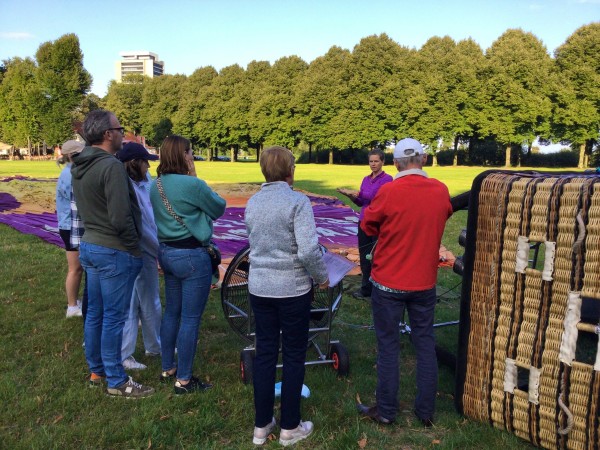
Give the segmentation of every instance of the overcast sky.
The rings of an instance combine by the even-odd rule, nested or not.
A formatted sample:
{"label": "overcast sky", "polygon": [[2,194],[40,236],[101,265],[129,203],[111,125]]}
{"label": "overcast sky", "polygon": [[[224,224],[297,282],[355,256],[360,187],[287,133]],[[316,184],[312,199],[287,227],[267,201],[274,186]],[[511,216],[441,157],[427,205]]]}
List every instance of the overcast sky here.
{"label": "overcast sky", "polygon": [[236,63],[244,67],[253,60],[265,60],[272,63],[284,56],[297,55],[309,63],[335,45],[351,50],[365,36],[386,33],[399,44],[419,49],[430,37],[448,35],[456,41],[471,37],[485,50],[509,28],[520,28],[537,36],[551,54],[580,26],[600,20],[600,0],[462,0],[458,1],[426,0],[409,1],[401,0],[303,0],[204,0],[130,1],[64,0],[0,0],[0,60],[16,57],[32,57],[41,43],[54,40],[67,33],[77,33],[84,56],[84,65],[94,78],[92,92],[104,97],[110,79],[115,79],[114,66],[121,51],[145,50],[157,53],[165,63],[165,72],[171,74],[179,73],[189,75],[197,68],[210,65],[218,69]]}

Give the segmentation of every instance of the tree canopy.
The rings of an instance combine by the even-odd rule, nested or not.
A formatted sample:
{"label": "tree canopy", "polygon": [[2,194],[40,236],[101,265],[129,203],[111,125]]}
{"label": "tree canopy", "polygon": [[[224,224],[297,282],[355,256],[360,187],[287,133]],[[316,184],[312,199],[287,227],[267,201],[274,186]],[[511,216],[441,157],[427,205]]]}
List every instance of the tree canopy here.
{"label": "tree canopy", "polygon": [[236,64],[219,70],[203,66],[190,75],[166,75],[151,79],[137,74],[126,77],[122,83],[111,82],[104,100],[87,94],[92,79],[82,65],[83,58],[76,35],[69,34],[40,46],[35,60],[14,58],[0,64],[0,139],[20,145],[28,141],[55,144],[69,137],[73,119],[100,105],[114,112],[128,132],[144,135],[150,145],[159,145],[168,134],[177,133],[189,137],[195,146],[209,150],[209,157],[229,150],[235,160],[240,150],[260,151],[265,145],[277,144],[310,150],[326,150],[331,164],[335,153],[382,147],[408,135],[421,140],[435,157],[437,150],[457,150],[459,145],[486,140],[505,153],[505,165],[515,161],[519,149],[531,145],[536,137],[568,142],[581,149],[583,166],[599,139],[600,119],[600,21],[577,29],[551,56],[541,41],[532,34],[519,29],[508,29],[484,51],[473,39],[456,42],[448,36],[431,38],[419,49],[405,48],[385,34],[364,37],[351,51],[335,46],[309,63],[294,55],[273,62],[253,61],[244,68]]}
{"label": "tree canopy", "polygon": [[92,78],[83,65],[83,55],[80,49],[78,37],[73,34],[67,34],[54,41],[42,43],[36,52],[35,59],[12,58],[3,62],[0,79],[0,139],[20,147],[43,143],[50,146],[57,145],[73,137],[73,123],[85,100],[85,95],[90,89]]}

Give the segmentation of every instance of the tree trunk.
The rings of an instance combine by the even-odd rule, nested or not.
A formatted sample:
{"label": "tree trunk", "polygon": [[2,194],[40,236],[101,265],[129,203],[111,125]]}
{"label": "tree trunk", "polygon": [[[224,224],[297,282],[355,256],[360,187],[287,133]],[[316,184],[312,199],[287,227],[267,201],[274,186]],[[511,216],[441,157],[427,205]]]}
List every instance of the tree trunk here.
{"label": "tree trunk", "polygon": [[260,154],[263,148],[263,144],[261,143],[260,143],[257,148],[257,152],[256,161],[258,164],[260,160]]}
{"label": "tree trunk", "polygon": [[312,145],[312,143],[309,143],[308,154],[308,162],[310,165],[311,161]]}
{"label": "tree trunk", "polygon": [[585,153],[586,147],[585,143],[582,143],[580,146],[580,150],[578,168],[581,169],[582,169],[586,167],[585,164],[585,158],[586,154]]}
{"label": "tree trunk", "polygon": [[511,147],[509,143],[506,148],[506,154],[505,163],[505,167],[510,167],[511,163]]}
{"label": "tree trunk", "polygon": [[436,167],[438,166],[437,157],[437,152],[434,152],[432,156],[432,167]]}
{"label": "tree trunk", "polygon": [[230,148],[230,156],[231,162],[235,162],[236,161],[236,157],[235,146],[232,145]]}
{"label": "tree trunk", "polygon": [[458,166],[458,145],[459,137],[457,136],[455,136],[454,141],[454,155],[453,166]]}
{"label": "tree trunk", "polygon": [[333,165],[334,161],[333,160],[333,149],[330,149],[329,154],[329,159],[328,163],[329,165]]}
{"label": "tree trunk", "polygon": [[467,164],[472,164],[473,158],[473,153],[474,143],[473,143],[475,138],[472,136],[470,136],[468,141],[467,154]]}

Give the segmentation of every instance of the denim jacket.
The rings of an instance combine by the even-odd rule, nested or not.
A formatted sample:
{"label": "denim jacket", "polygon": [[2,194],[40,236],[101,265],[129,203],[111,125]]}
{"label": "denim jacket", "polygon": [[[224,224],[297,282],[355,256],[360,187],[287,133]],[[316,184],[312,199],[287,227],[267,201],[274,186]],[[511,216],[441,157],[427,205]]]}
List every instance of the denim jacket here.
{"label": "denim jacket", "polygon": [[60,174],[57,182],[56,193],[56,209],[58,225],[58,228],[62,230],[71,230],[71,205],[70,207],[72,181],[71,172],[71,163],[68,163],[63,169]]}

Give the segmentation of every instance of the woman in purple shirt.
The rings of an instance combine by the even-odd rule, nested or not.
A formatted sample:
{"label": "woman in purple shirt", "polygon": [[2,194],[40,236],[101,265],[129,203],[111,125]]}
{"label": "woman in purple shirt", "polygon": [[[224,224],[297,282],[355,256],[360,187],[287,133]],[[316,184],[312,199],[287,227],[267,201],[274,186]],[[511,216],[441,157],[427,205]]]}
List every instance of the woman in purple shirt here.
{"label": "woman in purple shirt", "polygon": [[381,186],[393,180],[392,176],[383,172],[384,158],[384,152],[379,149],[374,149],[368,152],[369,167],[372,173],[364,178],[358,192],[338,187],[337,191],[348,197],[352,202],[361,207],[357,234],[358,238],[359,253],[362,276],[361,288],[353,293],[352,296],[358,299],[363,299],[370,298],[372,289],[372,285],[369,280],[371,271],[371,262],[367,259],[367,255],[371,252],[377,239],[375,236],[367,236],[361,229],[360,222],[363,218],[365,208],[369,205]]}

